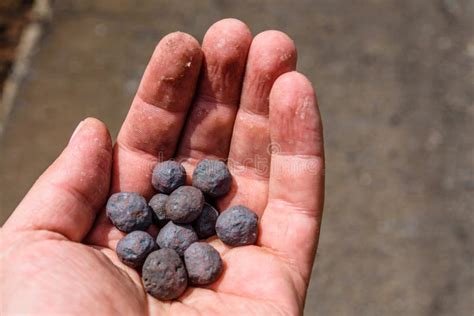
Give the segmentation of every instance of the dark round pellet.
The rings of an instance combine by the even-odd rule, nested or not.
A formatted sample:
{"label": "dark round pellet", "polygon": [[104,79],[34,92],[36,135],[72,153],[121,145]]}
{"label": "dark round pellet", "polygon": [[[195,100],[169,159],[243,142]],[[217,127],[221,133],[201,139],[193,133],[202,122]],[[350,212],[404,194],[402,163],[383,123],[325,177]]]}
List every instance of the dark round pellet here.
{"label": "dark round pellet", "polygon": [[152,236],[145,232],[141,231],[135,231],[128,234],[119,240],[116,248],[116,252],[120,260],[125,264],[131,267],[135,268],[141,266],[146,259],[147,255],[158,248]]}
{"label": "dark round pellet", "polygon": [[184,264],[178,254],[173,249],[160,249],[149,254],[144,263],[142,270],[142,278],[145,289],[150,295],[160,300],[170,300],[178,298],[187,288],[187,274]]}
{"label": "dark round pellet", "polygon": [[138,194],[133,192],[119,192],[121,193],[116,193],[110,196],[106,206],[106,215],[115,226],[120,230],[128,233],[137,230],[145,230],[152,224],[152,212],[150,208],[147,204],[145,198]]}
{"label": "dark round pellet", "polygon": [[210,245],[204,242],[197,242],[190,245],[184,254],[185,267],[188,273],[189,282],[194,285],[206,285],[212,283],[218,279],[222,271],[222,261],[218,252]]}
{"label": "dark round pellet", "polygon": [[245,206],[240,205],[236,205],[221,213],[216,222],[216,232],[218,237],[226,244],[232,246],[241,246],[255,244],[257,239],[258,227],[258,218],[256,214]]}
{"label": "dark round pellet", "polygon": [[174,223],[170,221],[161,229],[157,237],[156,241],[160,248],[169,248],[175,250],[178,254],[182,256],[184,252],[190,245],[198,240],[198,237],[191,225],[179,225]]}
{"label": "dark round pellet", "polygon": [[200,189],[203,193],[212,197],[219,197],[225,195],[230,189],[232,181],[232,177],[225,163],[218,160],[214,160],[204,159],[198,163],[193,173],[192,178],[192,185]]}
{"label": "dark round pellet", "polygon": [[153,210],[154,216],[153,216],[155,221],[161,220],[165,220],[166,219],[165,210],[165,205],[168,198],[168,195],[160,193],[158,193],[151,198],[148,204],[151,208]]}
{"label": "dark round pellet", "polygon": [[192,225],[197,234],[200,239],[204,239],[215,235],[215,227],[216,221],[219,215],[218,211],[211,205],[205,202],[202,211],[198,218],[194,221]]}
{"label": "dark round pellet", "polygon": [[154,188],[160,192],[168,194],[175,190],[177,188],[185,184],[186,176],[186,172],[183,166],[179,163],[175,161],[170,160],[159,163],[154,167],[152,175],[152,184]]}
{"label": "dark round pellet", "polygon": [[204,203],[204,197],[201,191],[195,187],[189,186],[182,186],[177,189],[171,193],[166,202],[165,206],[165,210],[166,218],[171,220],[177,223],[190,223],[196,219],[201,213]]}

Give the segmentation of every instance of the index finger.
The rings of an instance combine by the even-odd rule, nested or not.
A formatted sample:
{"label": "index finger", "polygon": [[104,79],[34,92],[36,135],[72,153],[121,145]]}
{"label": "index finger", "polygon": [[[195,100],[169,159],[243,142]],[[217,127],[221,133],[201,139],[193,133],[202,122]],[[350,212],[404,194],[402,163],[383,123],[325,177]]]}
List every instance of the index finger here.
{"label": "index finger", "polygon": [[[118,136],[114,149],[111,192],[136,192],[149,199],[154,192],[150,178],[154,166],[158,161],[170,159],[174,154],[179,136],[192,100],[199,75],[202,57],[202,52],[198,43],[192,36],[179,32],[166,35],[157,46],[146,69],[136,95]],[[87,243],[108,247],[113,247],[116,241],[122,237],[123,233],[116,229],[102,211],[87,239]]]}
{"label": "index finger", "polygon": [[123,191],[133,191],[149,197],[154,193],[150,180],[152,168],[157,161],[170,159],[174,154],[180,133],[193,97],[201,66],[202,52],[198,43],[192,36],[179,32],[168,35],[161,40],[151,58],[129,112],[118,136],[114,151],[114,160],[112,186],[112,192]]}

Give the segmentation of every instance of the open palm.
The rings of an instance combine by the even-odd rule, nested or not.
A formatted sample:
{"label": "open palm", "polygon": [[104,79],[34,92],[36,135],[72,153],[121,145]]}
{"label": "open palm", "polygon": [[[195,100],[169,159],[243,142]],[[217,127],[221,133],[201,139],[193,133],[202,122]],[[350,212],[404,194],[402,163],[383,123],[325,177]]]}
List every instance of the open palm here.
{"label": "open palm", "polygon": [[[265,31],[253,39],[246,25],[234,19],[226,19],[216,23],[208,30],[201,48],[196,40],[184,33],[172,33],[161,40],[154,52],[113,149],[107,128],[98,120],[86,119],[79,125],[63,153],[38,180],[2,229],[0,238],[2,312],[114,314],[255,314],[266,315],[302,313],[318,239],[324,193],[322,128],[314,92],[309,81],[295,70],[296,52],[293,42],[285,34],[275,31]],[[224,262],[224,273],[218,281],[206,288],[189,288],[177,301],[161,302],[145,293],[138,273],[119,262],[113,249],[124,234],[113,227],[104,215],[103,206],[110,192],[125,191],[139,192],[148,198],[154,194],[150,179],[152,168],[157,161],[174,158],[182,161],[189,175],[197,162],[204,157],[226,159],[234,179],[231,192],[217,204],[220,211],[233,204],[245,204],[259,214],[259,238],[256,246],[229,248],[215,238],[208,240],[220,252]]]}

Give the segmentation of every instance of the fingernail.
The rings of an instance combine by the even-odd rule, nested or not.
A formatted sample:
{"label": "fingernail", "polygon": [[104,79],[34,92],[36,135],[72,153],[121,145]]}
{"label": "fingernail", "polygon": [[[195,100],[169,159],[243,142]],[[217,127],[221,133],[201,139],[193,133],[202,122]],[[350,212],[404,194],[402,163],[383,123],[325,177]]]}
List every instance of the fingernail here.
{"label": "fingernail", "polygon": [[81,128],[84,122],[84,120],[80,122],[75,129],[69,141],[69,143],[72,141],[77,134]]}

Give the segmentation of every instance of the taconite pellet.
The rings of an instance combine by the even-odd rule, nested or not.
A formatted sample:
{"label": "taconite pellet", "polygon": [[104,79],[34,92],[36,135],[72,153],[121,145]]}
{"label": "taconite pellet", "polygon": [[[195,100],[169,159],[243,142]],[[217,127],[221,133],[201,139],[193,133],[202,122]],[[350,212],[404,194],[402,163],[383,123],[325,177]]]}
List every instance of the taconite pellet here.
{"label": "taconite pellet", "polygon": [[187,274],[184,264],[178,254],[173,249],[161,249],[151,253],[146,259],[142,269],[142,277],[145,289],[150,295],[160,300],[170,300],[178,298],[186,289],[187,285]]}
{"label": "taconite pellet", "polygon": [[133,192],[122,192],[111,195],[106,205],[106,215],[118,229],[124,232],[131,232],[137,230],[145,230],[152,224],[152,210],[147,204],[145,198],[138,194]]}
{"label": "taconite pellet", "polygon": [[168,198],[168,195],[162,193],[158,193],[151,198],[148,204],[151,208],[153,211],[153,222],[160,228],[164,226],[168,221],[165,214],[165,205]]}
{"label": "taconite pellet", "polygon": [[230,189],[232,181],[232,177],[225,163],[219,160],[204,159],[198,163],[193,173],[192,178],[192,185],[197,188],[198,188],[205,194],[211,197],[219,197],[225,195]]}
{"label": "taconite pellet", "polygon": [[196,285],[206,285],[215,281],[220,275],[222,271],[222,261],[218,252],[210,245],[204,242],[196,242],[189,246],[184,253],[184,260],[186,269],[188,273],[188,278],[190,283]]}
{"label": "taconite pellet", "polygon": [[258,218],[255,212],[242,205],[236,205],[228,209],[221,213],[216,222],[216,232],[218,237],[226,244],[232,246],[241,246],[255,244],[257,239],[258,225]]}
{"label": "taconite pellet", "polygon": [[181,186],[171,193],[166,202],[165,207],[166,218],[171,220],[177,223],[190,223],[196,219],[201,213],[204,203],[204,197],[201,191],[195,187],[189,186]]}
{"label": "taconite pellet", "polygon": [[186,177],[186,173],[185,169],[181,164],[173,160],[169,160],[156,164],[153,170],[152,177],[152,184],[154,188],[160,192],[168,194],[175,190],[177,188],[185,184]]}
{"label": "taconite pellet", "polygon": [[219,215],[218,211],[211,205],[205,202],[202,211],[198,218],[192,223],[193,228],[200,239],[204,239],[215,235],[215,227],[216,221]]}
{"label": "taconite pellet", "polygon": [[116,248],[116,252],[120,260],[125,264],[131,267],[137,267],[141,266],[146,259],[147,255],[158,248],[152,236],[144,231],[135,231],[128,234],[119,240]]}
{"label": "taconite pellet", "polygon": [[179,225],[174,223],[170,221],[161,229],[157,237],[156,241],[160,248],[169,248],[175,250],[178,254],[182,256],[184,252],[190,245],[198,240],[198,237],[191,225]]}

